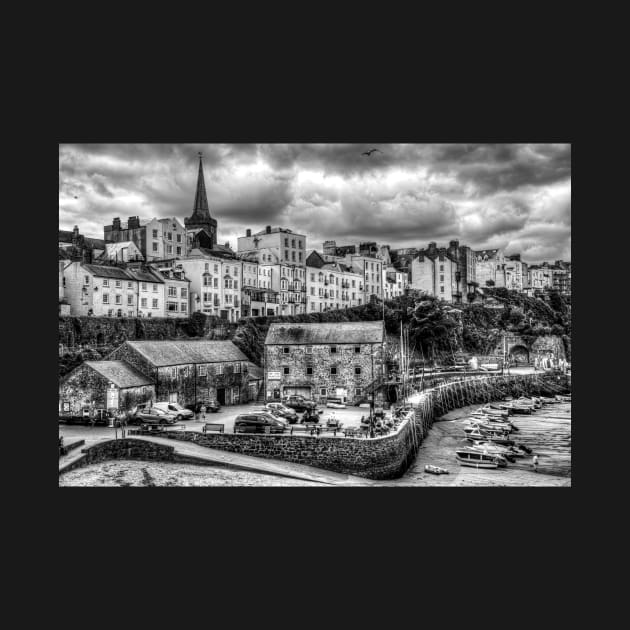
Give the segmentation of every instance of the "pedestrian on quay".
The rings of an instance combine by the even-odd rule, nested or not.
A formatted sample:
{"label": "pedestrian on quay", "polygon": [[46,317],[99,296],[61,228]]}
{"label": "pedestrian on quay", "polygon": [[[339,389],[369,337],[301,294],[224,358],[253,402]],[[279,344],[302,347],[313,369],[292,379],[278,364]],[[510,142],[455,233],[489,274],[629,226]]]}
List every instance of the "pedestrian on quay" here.
{"label": "pedestrian on quay", "polygon": [[201,417],[204,421],[206,418],[206,408],[205,404],[202,404],[200,408],[200,411]]}
{"label": "pedestrian on quay", "polygon": [[534,455],[532,460],[532,464],[534,469],[534,472],[538,472],[538,456],[536,455]]}

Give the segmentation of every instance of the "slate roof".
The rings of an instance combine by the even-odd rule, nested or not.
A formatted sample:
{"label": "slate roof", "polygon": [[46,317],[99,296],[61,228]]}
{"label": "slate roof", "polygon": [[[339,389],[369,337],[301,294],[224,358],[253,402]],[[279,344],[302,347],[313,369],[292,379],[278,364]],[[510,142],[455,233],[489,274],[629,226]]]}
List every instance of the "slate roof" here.
{"label": "slate roof", "polygon": [[315,345],[379,343],[383,342],[383,324],[380,320],[373,322],[343,322],[306,324],[296,323],[289,324],[281,323],[274,323],[270,325],[265,342],[266,345],[290,345],[311,344]]}
{"label": "slate roof", "polygon": [[82,266],[94,275],[98,277],[111,278],[127,280],[132,279],[125,269],[115,266],[111,266],[88,264],[83,264]]}
{"label": "slate roof", "polygon": [[144,270],[140,268],[128,268],[128,272],[131,277],[136,280],[142,282],[148,282],[157,284],[164,283],[164,278],[158,271],[148,270]]}
{"label": "slate roof", "polygon": [[124,388],[144,386],[153,384],[154,383],[130,365],[124,361],[112,360],[106,360],[104,361],[85,361],[84,364],[103,376],[120,388]]}
{"label": "slate roof", "polygon": [[130,341],[124,342],[129,346],[145,357],[151,364],[157,367],[187,364],[248,361],[247,357],[230,341],[183,340],[179,341]]}

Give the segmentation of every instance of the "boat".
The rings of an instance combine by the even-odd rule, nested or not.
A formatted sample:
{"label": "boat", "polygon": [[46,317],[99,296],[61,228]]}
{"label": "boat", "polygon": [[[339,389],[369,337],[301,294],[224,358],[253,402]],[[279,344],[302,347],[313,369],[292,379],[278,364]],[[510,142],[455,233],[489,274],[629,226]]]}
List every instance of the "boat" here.
{"label": "boat", "polygon": [[478,440],[473,440],[470,448],[484,452],[501,455],[511,454],[511,447],[504,446],[494,443],[490,441]]}
{"label": "boat", "polygon": [[571,402],[571,395],[556,395],[555,397],[556,401],[561,402]]}
{"label": "boat", "polygon": [[472,419],[469,422],[469,426],[473,428],[476,427],[486,430],[490,430],[504,433],[508,434],[512,431],[511,425],[507,425],[504,423],[496,423],[488,421],[481,421],[476,419]]}
{"label": "boat", "polygon": [[504,410],[496,409],[487,405],[478,409],[479,412],[500,417],[505,417],[506,419],[509,415],[509,410]]}
{"label": "boat", "polygon": [[463,448],[455,451],[456,453],[456,460],[463,466],[467,466],[477,468],[495,468],[507,466],[507,460],[500,455],[479,452],[473,449],[467,448]]}
{"label": "boat", "polygon": [[424,468],[425,472],[438,475],[443,474],[448,474],[449,472],[447,469],[443,468],[433,465],[427,464]]}
{"label": "boat", "polygon": [[480,429],[476,427],[472,429],[465,429],[465,436],[471,443],[473,440],[490,441],[498,444],[507,445],[514,445],[514,441],[510,439],[504,432],[499,433],[494,431]]}

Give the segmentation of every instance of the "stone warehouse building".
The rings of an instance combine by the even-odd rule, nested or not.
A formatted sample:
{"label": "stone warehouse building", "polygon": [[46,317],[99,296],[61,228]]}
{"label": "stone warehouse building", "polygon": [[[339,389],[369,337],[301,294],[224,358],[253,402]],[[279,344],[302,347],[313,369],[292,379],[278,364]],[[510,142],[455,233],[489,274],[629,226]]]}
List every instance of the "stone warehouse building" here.
{"label": "stone warehouse building", "polygon": [[250,398],[250,390],[248,386],[248,358],[230,341],[184,340],[186,341],[127,341],[110,354],[109,359],[126,361],[154,383],[157,401],[177,402],[186,405],[210,399],[217,399],[222,406],[248,402]]}
{"label": "stone warehouse building", "polygon": [[83,409],[91,407],[97,410],[130,410],[135,406],[155,399],[155,389],[152,381],[129,364],[118,360],[109,360],[105,361],[86,361],[73,370],[62,379],[59,386],[59,417],[80,415]]}
{"label": "stone warehouse building", "polygon": [[367,394],[373,384],[381,377],[384,336],[384,325],[382,321],[372,322],[349,322],[302,324],[271,324],[265,342],[265,392],[268,400],[295,394],[323,402],[329,397],[341,398],[344,403],[357,404],[367,399]]}

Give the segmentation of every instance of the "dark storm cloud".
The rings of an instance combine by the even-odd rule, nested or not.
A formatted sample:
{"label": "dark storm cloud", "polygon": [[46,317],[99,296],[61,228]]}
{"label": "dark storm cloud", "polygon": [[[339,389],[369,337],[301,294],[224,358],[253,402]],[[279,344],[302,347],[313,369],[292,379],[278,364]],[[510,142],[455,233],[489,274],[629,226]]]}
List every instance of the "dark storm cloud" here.
{"label": "dark storm cloud", "polygon": [[[487,246],[523,247],[530,253],[570,252],[570,196],[571,146],[565,145],[437,144],[439,145],[367,144],[229,144],[59,145],[59,227],[70,228],[77,222],[85,233],[102,237],[102,227],[116,216],[145,218],[175,216],[182,220],[192,211],[198,166],[198,152],[203,152],[204,170],[210,208],[226,238],[234,239],[248,228],[256,230],[270,224],[285,226],[306,234],[313,245],[329,239],[346,242],[373,240],[397,246],[423,246],[431,240],[442,242],[455,238],[479,248]],[[380,149],[369,158],[361,154],[372,147]]]}

